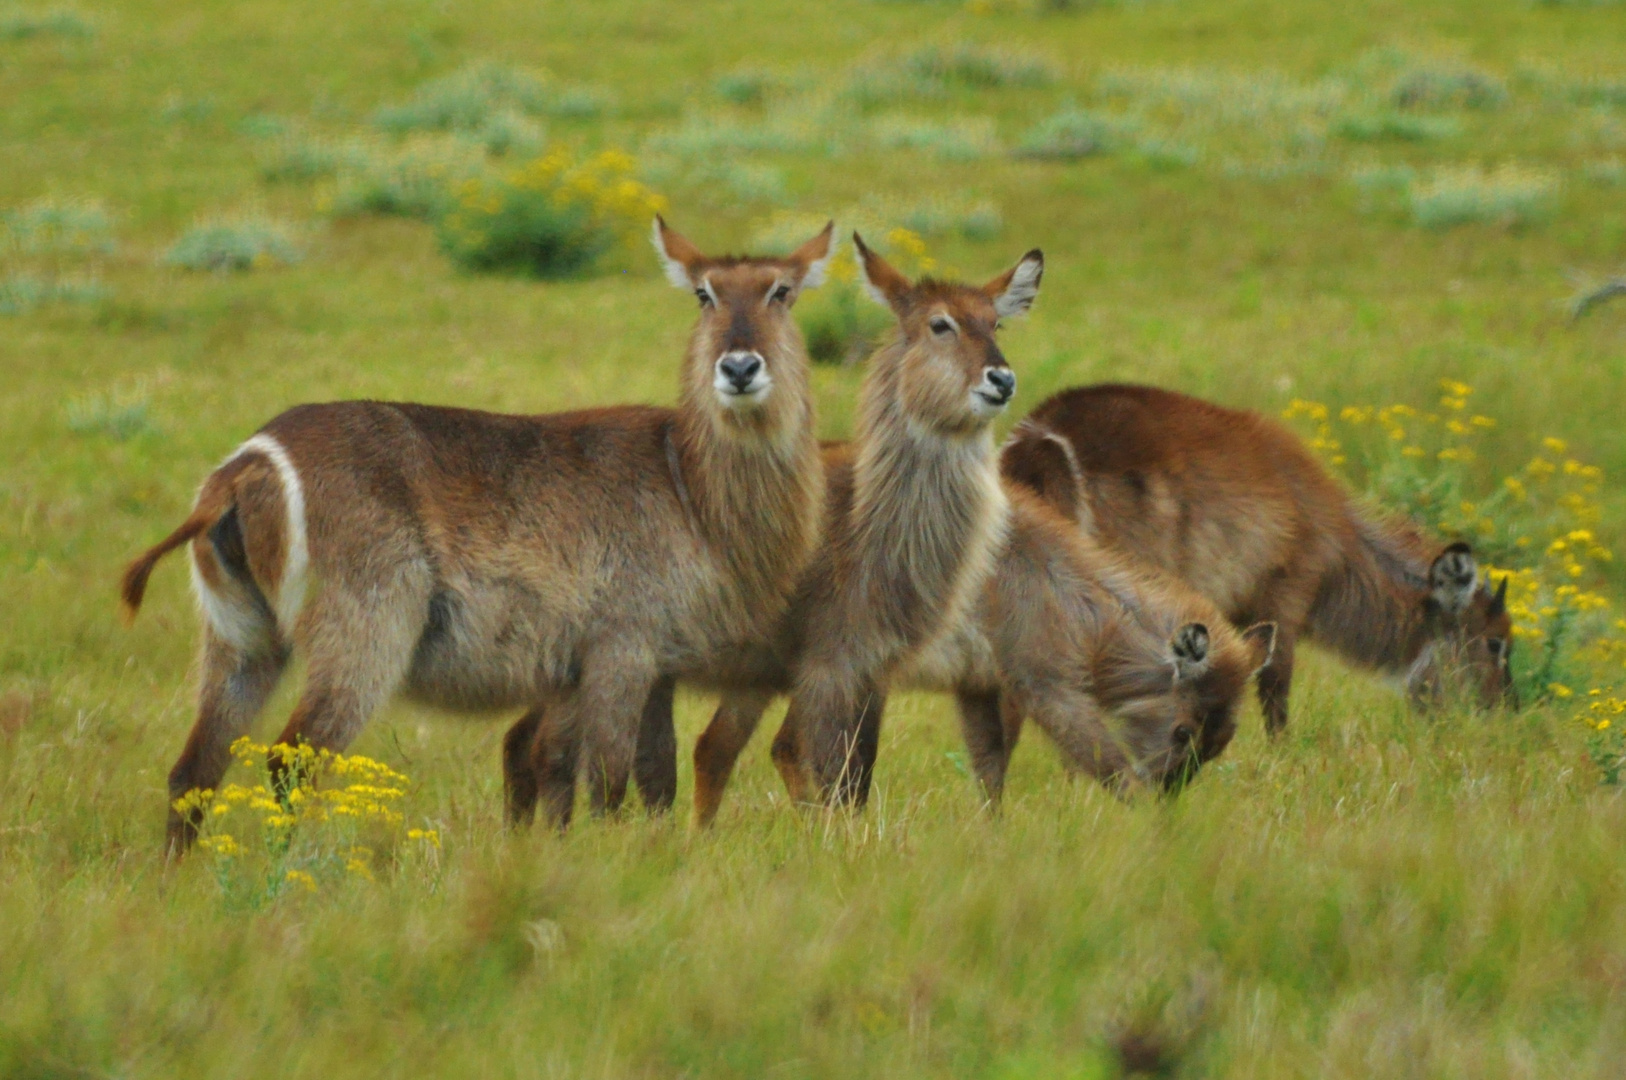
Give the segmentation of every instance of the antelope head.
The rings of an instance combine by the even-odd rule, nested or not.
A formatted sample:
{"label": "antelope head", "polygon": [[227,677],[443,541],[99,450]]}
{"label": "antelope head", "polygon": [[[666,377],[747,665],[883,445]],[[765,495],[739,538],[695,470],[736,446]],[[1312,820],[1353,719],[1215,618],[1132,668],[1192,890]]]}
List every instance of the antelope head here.
{"label": "antelope head", "polygon": [[1408,674],[1407,689],[1412,700],[1422,706],[1438,703],[1450,689],[1462,692],[1480,708],[1518,707],[1518,697],[1509,667],[1513,643],[1511,617],[1506,606],[1508,579],[1504,577],[1494,590],[1482,579],[1469,545],[1457,541],[1443,550],[1430,566],[1421,612],[1432,638]]}
{"label": "antelope head", "polygon": [[983,432],[1013,397],[1017,381],[995,339],[1001,320],[1026,313],[1037,294],[1043,271],[1043,255],[1036,249],[1025,255],[1014,267],[980,287],[925,278],[913,283],[854,235],[868,294],[894,311],[900,327],[903,345],[897,361],[897,386],[903,411],[912,421],[930,430],[951,434],[974,434]]}
{"label": "antelope head", "polygon": [[809,402],[808,358],[791,310],[802,290],[820,285],[833,249],[833,223],[786,257],[708,256],[656,216],[652,240],[671,284],[694,293],[700,311],[691,337],[684,392],[726,431],[783,431]]}

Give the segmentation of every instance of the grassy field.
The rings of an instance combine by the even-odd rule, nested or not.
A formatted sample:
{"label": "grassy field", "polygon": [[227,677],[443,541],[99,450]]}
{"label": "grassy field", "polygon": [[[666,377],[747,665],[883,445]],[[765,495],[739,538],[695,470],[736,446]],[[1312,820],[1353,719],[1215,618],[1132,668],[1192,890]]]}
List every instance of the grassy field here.
{"label": "grassy field", "polygon": [[[1603,470],[1579,510],[1508,557],[1546,574],[1540,544],[1578,523],[1592,535],[1577,583],[1621,597],[1626,529],[1626,304],[1603,304],[1572,323],[1567,305],[1586,286],[1626,270],[1626,8],[1615,3],[1150,0],[1094,4],[835,1],[801,8],[738,2],[241,4],[132,0],[116,5],[0,7],[0,575],[0,1076],[839,1076],[1616,1077],[1626,1061],[1626,798],[1601,776],[1611,737],[1574,719],[1588,688],[1610,701],[1621,653],[1573,648],[1545,669],[1540,636],[1520,645],[1529,707],[1515,715],[1411,715],[1389,687],[1321,655],[1302,660],[1289,737],[1267,746],[1252,704],[1233,748],[1177,801],[1120,801],[1067,777],[1038,737],[1018,753],[1002,817],[980,811],[946,699],[904,696],[891,709],[874,805],[861,818],[807,816],[787,806],[763,745],[750,749],[715,830],[634,814],[555,835],[501,829],[498,751],[506,717],[472,721],[390,708],[354,748],[411,777],[394,830],[311,832],[308,880],[264,852],[160,862],[165,775],[187,731],[195,620],[179,563],[166,564],[134,629],[118,624],[113,588],[124,562],[182,519],[201,476],[262,422],[295,402],[374,396],[524,412],[672,398],[692,303],[663,282],[646,247],[616,245],[591,270],[549,280],[462,270],[440,250],[434,207],[412,209],[384,182],[409,148],[471,175],[495,176],[534,152],[626,150],[676,223],[706,249],[736,248],[835,214],[966,275],[989,276],[1040,244],[1048,270],[1034,316],[1004,333],[1023,411],[1060,386],[1109,378],[1152,382],[1276,412],[1298,398],[1323,403],[1353,481],[1384,492],[1384,437],[1339,411],[1399,403],[1437,411],[1442,379],[1470,385],[1464,410],[1496,420],[1449,469],[1453,494],[1497,491],[1538,455]],[[422,120],[434,79],[469,71],[547,71],[542,91],[457,136],[394,133]],[[175,243],[199,221],[230,220],[248,270],[191,271]],[[822,430],[846,435],[860,369],[831,363],[816,371]],[[677,716],[685,755],[710,703],[685,693]],[[1522,504],[1501,502],[1486,541],[1518,533]],[[332,853],[364,839],[377,850],[363,872]],[[256,734],[272,734],[292,703],[286,686]]]}

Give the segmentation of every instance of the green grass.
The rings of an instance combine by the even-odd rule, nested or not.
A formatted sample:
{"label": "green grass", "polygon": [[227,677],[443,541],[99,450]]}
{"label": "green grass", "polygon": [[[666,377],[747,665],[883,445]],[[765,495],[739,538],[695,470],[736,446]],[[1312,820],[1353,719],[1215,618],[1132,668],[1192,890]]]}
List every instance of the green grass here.
{"label": "green grass", "polygon": [[[1295,397],[1344,404],[1429,403],[1441,377],[1475,387],[1472,407],[1496,416],[1468,478],[1487,483],[1522,467],[1541,438],[1566,438],[1577,457],[1604,467],[1598,539],[1626,551],[1626,305],[1568,323],[1575,281],[1616,277],[1626,259],[1622,187],[1588,178],[1626,151],[1626,29],[1616,7],[1451,0],[1352,6],[1327,0],[1250,0],[1079,6],[831,1],[815,13],[736,1],[341,5],[134,1],[65,18],[28,6],[0,34],[0,213],[67,230],[41,208],[96,208],[72,222],[91,242],[0,245],[0,281],[96,282],[81,302],[19,304],[0,320],[0,1076],[304,1075],[1095,1077],[1117,1075],[1119,1048],[1157,1044],[1180,1077],[1615,1076],[1626,1053],[1626,799],[1598,784],[1583,730],[1560,702],[1510,717],[1411,716],[1383,685],[1312,652],[1302,662],[1287,741],[1267,746],[1251,704],[1234,747],[1177,802],[1122,803],[1064,776],[1038,738],[1018,752],[1005,815],[978,811],[946,700],[900,699],[882,744],[879,799],[863,818],[804,818],[784,805],[765,740],[750,749],[716,831],[691,836],[682,820],[585,823],[563,838],[500,829],[498,749],[505,718],[447,719],[393,707],[356,748],[412,776],[411,823],[441,830],[440,864],[344,882],[256,908],[230,902],[203,858],[166,871],[159,861],[164,778],[188,727],[195,620],[179,561],[164,566],[133,629],[119,625],[113,587],[124,561],[177,524],[206,471],[263,421],[296,401],[371,396],[530,412],[621,401],[671,402],[693,302],[670,288],[644,249],[616,249],[593,273],[546,283],[456,270],[433,228],[363,199],[350,148],[410,153],[429,142],[373,145],[375,120],[458,72],[547,72],[548,98],[529,116],[512,99],[481,114],[577,154],[620,146],[670,200],[670,219],[707,249],[739,249],[775,212],[822,218],[858,207],[881,228],[953,212],[928,240],[932,256],[982,280],[1032,246],[1048,257],[1035,314],[1001,344],[1020,376],[1019,405],[1097,378],[1147,381],[1276,411]],[[194,222],[246,210],[316,238],[297,264],[237,275],[195,274],[160,260]],[[1433,177],[1494,176],[1506,162],[1555,179],[1537,214],[1420,228],[1405,197]],[[1137,151],[1035,161],[997,153],[1067,109],[1131,122]],[[822,430],[850,433],[858,369],[816,369]],[[487,126],[422,136],[482,169]],[[265,136],[287,130],[310,143],[284,175]],[[680,697],[686,752],[709,703]],[[963,227],[953,215],[993,207],[998,228]],[[293,702],[283,691],[256,734],[273,734]],[[1604,570],[1607,592],[1626,586],[1626,556]]]}

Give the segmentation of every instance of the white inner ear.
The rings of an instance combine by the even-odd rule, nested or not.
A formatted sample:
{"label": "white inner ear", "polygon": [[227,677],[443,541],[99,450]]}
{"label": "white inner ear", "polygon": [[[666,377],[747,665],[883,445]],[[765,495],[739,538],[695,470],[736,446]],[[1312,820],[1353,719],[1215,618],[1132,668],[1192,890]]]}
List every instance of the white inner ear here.
{"label": "white inner ear", "polygon": [[1436,601],[1449,613],[1454,615],[1461,614],[1470,604],[1479,584],[1477,565],[1470,554],[1458,554],[1448,563],[1444,563],[1438,568],[1440,579],[1436,581],[1433,590]]}
{"label": "white inner ear", "polygon": [[652,242],[662,265],[663,271],[668,281],[676,287],[688,290],[695,288],[686,267],[667,252],[659,221],[657,219],[652,226]]}
{"label": "white inner ear", "polygon": [[856,259],[860,275],[863,282],[865,292],[874,302],[890,309],[890,303],[884,292],[875,285],[870,279],[865,261],[861,256]]}
{"label": "white inner ear", "polygon": [[817,288],[824,283],[830,261],[836,253],[836,245],[832,241],[825,256],[813,262],[803,276],[799,285],[801,289]]}
{"label": "white inner ear", "polygon": [[995,302],[996,313],[1003,318],[1015,317],[1024,313],[1030,308],[1038,293],[1043,267],[1042,261],[1037,259],[1025,259],[1017,267],[1007,288]]}

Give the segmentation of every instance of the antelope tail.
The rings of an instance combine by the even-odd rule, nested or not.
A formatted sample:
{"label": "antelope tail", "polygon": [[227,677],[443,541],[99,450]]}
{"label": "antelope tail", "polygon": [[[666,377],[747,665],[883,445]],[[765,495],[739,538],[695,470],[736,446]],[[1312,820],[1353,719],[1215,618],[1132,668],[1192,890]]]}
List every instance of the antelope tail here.
{"label": "antelope tail", "polygon": [[192,514],[172,533],[129,564],[123,575],[120,588],[121,607],[126,625],[133,622],[143,601],[149,576],[159,561],[169,554],[212,528],[229,508],[231,493],[229,487],[210,484],[200,496],[199,501]]}

